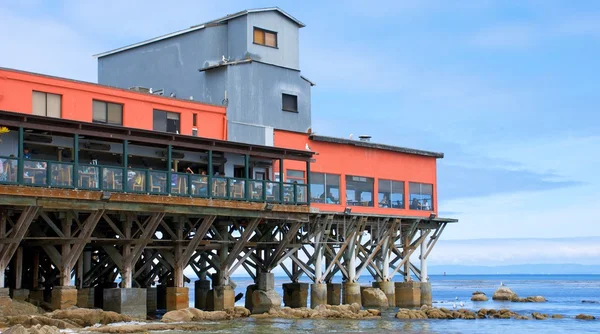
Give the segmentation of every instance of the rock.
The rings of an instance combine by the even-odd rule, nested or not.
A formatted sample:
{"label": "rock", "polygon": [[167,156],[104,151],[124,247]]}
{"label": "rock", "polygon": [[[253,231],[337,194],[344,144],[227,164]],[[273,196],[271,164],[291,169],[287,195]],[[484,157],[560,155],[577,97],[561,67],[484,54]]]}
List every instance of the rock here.
{"label": "rock", "polygon": [[389,305],[388,298],[382,290],[378,288],[365,288],[361,290],[362,305],[365,307],[388,307]]}
{"label": "rock", "polygon": [[531,319],[526,316],[522,315],[517,315],[515,318],[515,319],[520,320],[529,320]]}
{"label": "rock", "polygon": [[513,302],[546,302],[547,300],[542,296],[531,296],[523,298],[521,298],[515,295],[511,300]]}
{"label": "rock", "polygon": [[540,320],[545,320],[549,317],[548,316],[547,314],[542,314],[537,312],[533,312],[532,315],[533,319]]}
{"label": "rock", "polygon": [[381,313],[379,310],[361,310],[360,305],[356,303],[349,305],[340,305],[336,306],[332,305],[318,305],[315,309],[305,308],[293,308],[286,307],[278,309],[272,309],[267,313],[251,315],[253,317],[258,319],[269,318],[276,318],[299,319],[303,318],[326,319],[367,319],[380,317]]}
{"label": "rock", "polygon": [[233,309],[227,309],[226,312],[231,315],[234,317],[232,318],[238,318],[249,317],[251,314],[250,310],[244,307],[235,306]]}
{"label": "rock", "polygon": [[[155,323],[144,323],[142,324],[125,324],[117,326],[111,325],[107,326],[91,327],[86,328],[86,332],[113,333],[123,334],[128,333],[147,333],[151,331],[177,331],[200,332],[207,331],[207,326],[202,324],[177,324]],[[214,325],[211,325],[210,329],[214,329]]]}
{"label": "rock", "polygon": [[34,305],[27,302],[20,301],[16,301],[12,300],[12,301],[1,307],[0,308],[0,315],[7,316],[30,315],[43,314],[44,310]]}
{"label": "rock", "polygon": [[564,318],[563,315],[559,314],[556,314],[552,315],[552,318],[555,319],[562,319]]}
{"label": "rock", "polygon": [[499,287],[494,293],[492,297],[493,300],[508,301],[512,300],[514,297],[518,297],[516,293],[513,292],[510,288],[503,286]]}
{"label": "rock", "polygon": [[273,308],[280,309],[281,305],[282,299],[276,291],[272,290],[267,291],[259,290],[254,290],[252,294],[252,313],[257,314],[268,312]]}
{"label": "rock", "polygon": [[587,303],[596,304],[600,303],[599,301],[585,300],[580,301],[583,303]]}
{"label": "rock", "polygon": [[5,334],[60,334],[60,329],[56,327],[44,325],[36,325],[29,328],[26,328],[21,325],[16,325],[2,332]]}
{"label": "rock", "polygon": [[49,318],[68,321],[76,324],[81,327],[88,327],[97,324],[101,324],[105,325],[118,322],[127,322],[132,321],[132,318],[128,316],[119,314],[111,311],[105,311],[98,309],[74,308],[70,309],[58,310],[45,314]]}
{"label": "rock", "polygon": [[581,320],[594,320],[597,319],[593,316],[591,315],[581,314],[580,314],[575,317],[575,318]]}
{"label": "rock", "polygon": [[481,293],[473,293],[472,298],[471,296],[471,301],[488,301],[488,297],[484,294],[486,293],[479,292]]}
{"label": "rock", "polygon": [[235,309],[229,313],[225,311],[203,311],[198,309],[192,308],[170,311],[164,314],[161,321],[166,323],[179,322],[186,322],[208,320],[215,321],[224,320],[228,320],[234,318],[238,313],[241,318],[241,314],[249,314],[248,310],[244,308],[245,311],[240,310],[243,308],[239,308],[237,312]]}
{"label": "rock", "polygon": [[22,315],[20,316],[13,316],[5,317],[3,322],[8,326],[22,325],[26,327],[30,327],[38,325],[42,325],[53,326],[62,329],[67,329],[80,328],[81,326],[69,320],[53,319],[46,316],[38,315]]}

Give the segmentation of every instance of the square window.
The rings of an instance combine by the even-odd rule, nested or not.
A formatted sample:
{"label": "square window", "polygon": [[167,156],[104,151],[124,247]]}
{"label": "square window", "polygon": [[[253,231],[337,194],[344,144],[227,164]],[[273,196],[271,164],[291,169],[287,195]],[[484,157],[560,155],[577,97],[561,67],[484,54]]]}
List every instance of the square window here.
{"label": "square window", "polygon": [[113,125],[122,125],[122,117],[123,105],[121,104],[95,100],[93,100],[93,122],[100,123],[105,123]]}
{"label": "square window", "polygon": [[153,129],[156,131],[160,131],[173,133],[180,134],[180,114],[176,113],[159,110],[153,110]]}
{"label": "square window", "polygon": [[283,93],[282,96],[282,110],[292,112],[298,112],[298,105],[297,96],[295,95],[287,94]]}
{"label": "square window", "polygon": [[272,31],[265,30],[260,28],[254,27],[253,40],[254,44],[256,44],[277,48],[277,33]]}
{"label": "square window", "polygon": [[62,97],[61,95],[42,92],[34,91],[32,93],[32,113],[35,115],[52,117],[59,118],[61,117],[61,113]]}

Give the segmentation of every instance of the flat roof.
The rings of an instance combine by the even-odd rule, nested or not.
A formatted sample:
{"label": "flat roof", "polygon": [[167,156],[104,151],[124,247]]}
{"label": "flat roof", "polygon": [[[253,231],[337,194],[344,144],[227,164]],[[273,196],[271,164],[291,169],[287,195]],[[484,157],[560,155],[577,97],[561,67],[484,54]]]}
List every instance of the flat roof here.
{"label": "flat roof", "polygon": [[94,55],[94,57],[100,58],[152,43],[198,30],[200,30],[211,25],[220,24],[224,23],[232,19],[253,13],[275,11],[286,17],[290,20],[297,24],[300,28],[305,27],[305,24],[300,21],[278,7],[270,7],[266,8],[249,9],[238,12],[204,23],[192,26],[188,28],[153,38],[140,42],[132,44],[105,52]]}
{"label": "flat roof", "polygon": [[154,145],[171,145],[181,148],[219,151],[238,154],[248,154],[261,157],[277,159],[283,158],[291,160],[310,161],[314,153],[310,151],[288,149],[259,145],[254,145],[236,142],[155,131],[131,128],[119,126],[69,120],[0,110],[0,119],[3,126],[12,127],[21,127],[57,133],[76,134],[108,140],[127,140],[138,143]]}
{"label": "flat roof", "polygon": [[324,136],[318,135],[310,135],[309,138],[316,141],[333,143],[356,146],[359,147],[371,148],[397,152],[409,154],[425,156],[437,158],[443,158],[445,154],[438,152],[434,152],[403,147],[375,143],[368,141],[354,140],[335,137]]}

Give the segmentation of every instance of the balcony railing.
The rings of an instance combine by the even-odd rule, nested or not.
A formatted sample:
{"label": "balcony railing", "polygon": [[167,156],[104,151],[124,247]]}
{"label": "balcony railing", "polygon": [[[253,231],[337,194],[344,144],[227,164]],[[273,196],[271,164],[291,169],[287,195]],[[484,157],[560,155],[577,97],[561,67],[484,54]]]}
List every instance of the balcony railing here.
{"label": "balcony railing", "polygon": [[[160,195],[166,195],[246,201],[282,203],[292,205],[307,205],[307,185],[295,183],[283,183],[261,180],[171,172],[170,188],[168,187],[169,173],[165,171],[97,165],[75,165],[74,163],[27,159],[22,161],[22,178],[19,178],[19,159],[10,157],[0,157],[0,184],[88,190],[95,191],[121,192]],[[283,196],[279,195],[283,188]]]}

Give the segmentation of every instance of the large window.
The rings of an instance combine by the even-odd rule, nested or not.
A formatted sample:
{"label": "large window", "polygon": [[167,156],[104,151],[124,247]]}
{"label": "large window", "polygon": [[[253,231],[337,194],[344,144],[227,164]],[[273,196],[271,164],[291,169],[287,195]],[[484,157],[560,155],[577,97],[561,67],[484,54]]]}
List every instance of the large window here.
{"label": "large window", "polygon": [[153,115],[153,130],[160,131],[174,133],[180,134],[180,114],[176,113],[158,110],[154,110]]}
{"label": "large window", "polygon": [[282,96],[282,110],[292,112],[298,112],[298,109],[297,96],[283,93]]}
{"label": "large window", "polygon": [[32,96],[32,113],[35,115],[52,117],[59,118],[61,117],[61,112],[62,96],[55,94],[33,91]]}
{"label": "large window", "polygon": [[291,183],[292,183],[296,182],[300,184],[304,184],[304,181],[305,175],[304,171],[292,170],[287,169],[286,174],[286,182]]}
{"label": "large window", "polygon": [[346,192],[347,204],[353,206],[373,206],[373,199],[374,179],[372,178],[356,176],[351,176],[347,175],[346,178]]}
{"label": "large window", "polygon": [[384,208],[393,208],[404,209],[404,182],[400,181],[386,180],[378,180],[378,201],[379,207]]}
{"label": "large window", "polygon": [[254,38],[253,42],[256,44],[272,47],[277,48],[277,33],[275,32],[262,29],[255,27],[254,28]]}
{"label": "large window", "polygon": [[410,209],[416,210],[420,210],[433,211],[433,186],[430,184],[415,183],[411,182],[409,183],[410,203]]}
{"label": "large window", "polygon": [[311,202],[318,203],[335,204],[339,204],[340,198],[340,176],[335,174],[315,173],[311,173],[310,187],[311,191]]}
{"label": "large window", "polygon": [[121,104],[107,102],[95,100],[93,100],[93,122],[104,123],[116,125],[122,125],[122,117],[123,105]]}

